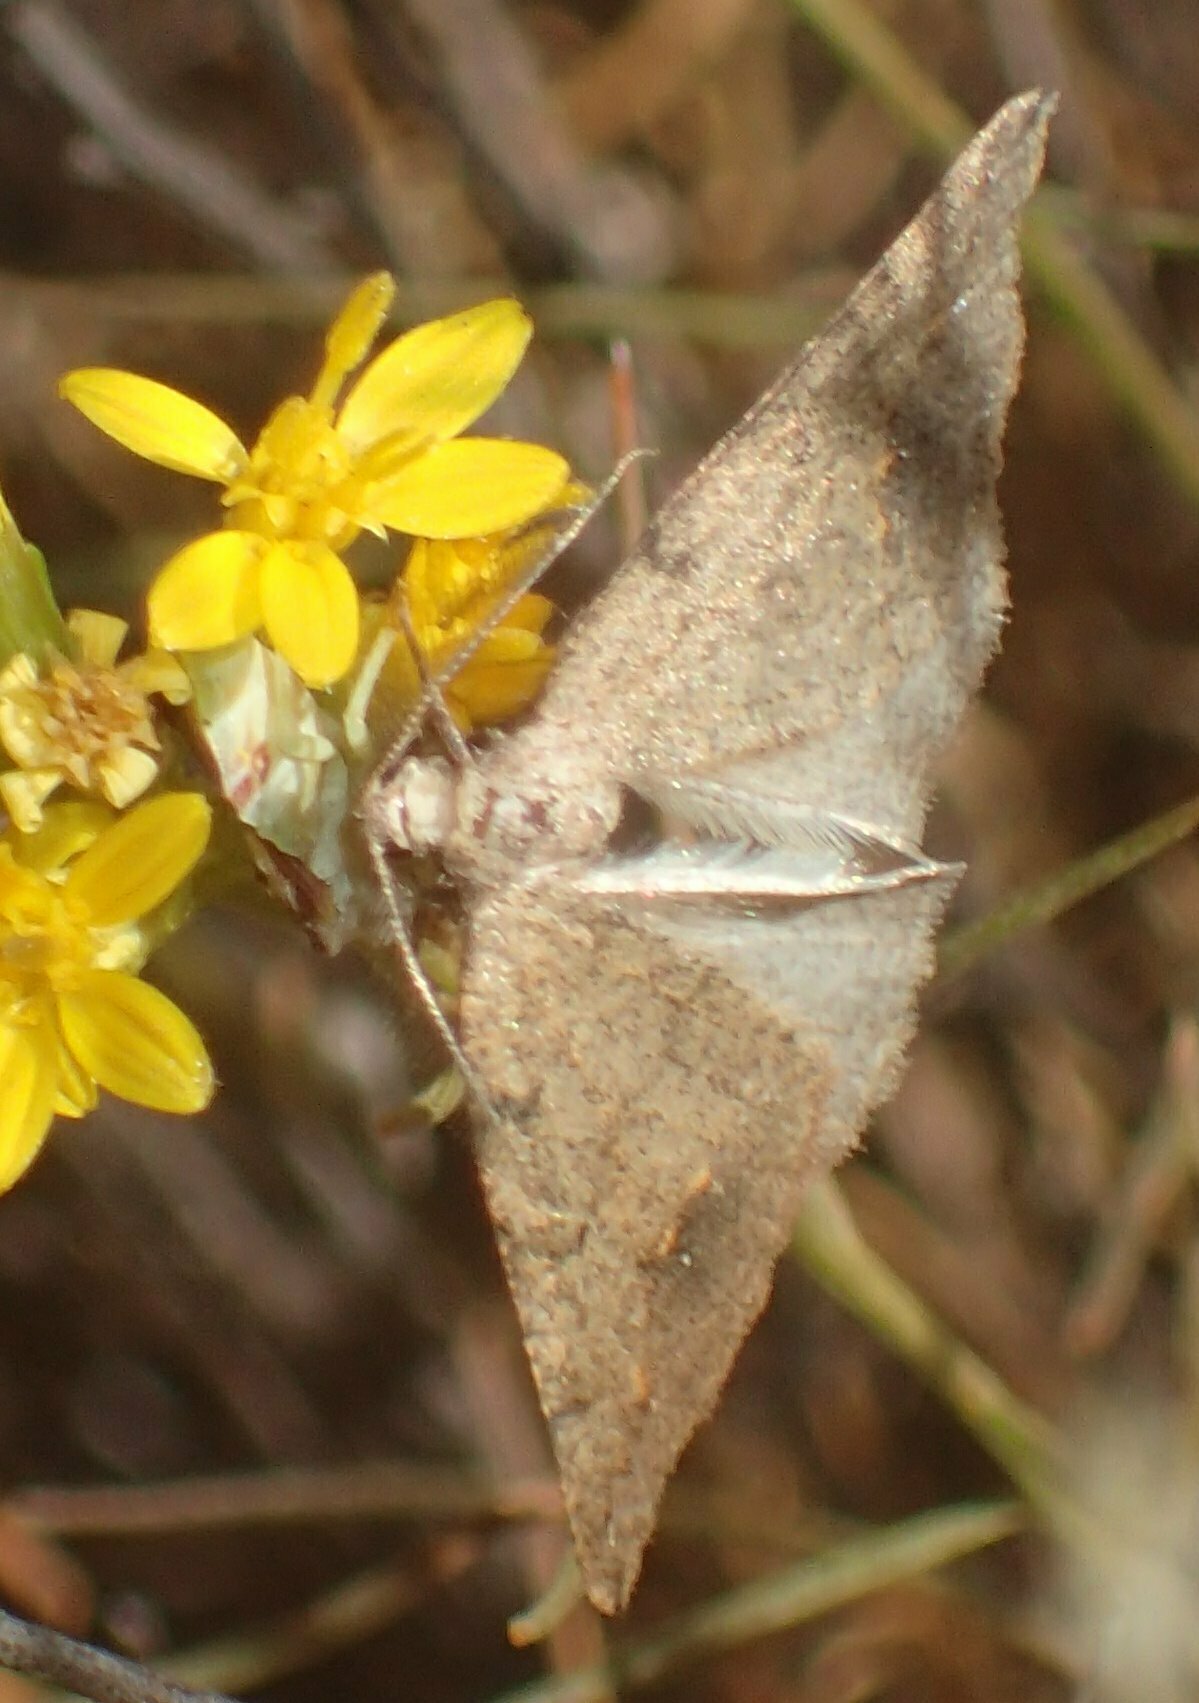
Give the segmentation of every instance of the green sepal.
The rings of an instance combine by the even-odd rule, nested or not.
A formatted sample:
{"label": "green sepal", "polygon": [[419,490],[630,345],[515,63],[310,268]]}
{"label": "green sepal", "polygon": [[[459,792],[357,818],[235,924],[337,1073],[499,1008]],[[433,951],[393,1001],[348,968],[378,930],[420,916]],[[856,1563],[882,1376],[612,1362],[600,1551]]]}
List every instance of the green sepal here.
{"label": "green sepal", "polygon": [[6,664],[14,654],[24,652],[40,665],[53,656],[69,655],[71,647],[66,627],[53,595],[43,554],[22,538],[10,513],[0,497],[0,666]]}

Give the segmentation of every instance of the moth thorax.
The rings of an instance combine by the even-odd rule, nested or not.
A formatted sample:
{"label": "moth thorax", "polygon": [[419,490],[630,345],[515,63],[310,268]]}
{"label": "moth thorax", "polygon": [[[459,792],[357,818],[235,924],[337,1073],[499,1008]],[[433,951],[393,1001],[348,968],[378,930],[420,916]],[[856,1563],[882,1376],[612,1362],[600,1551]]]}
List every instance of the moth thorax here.
{"label": "moth thorax", "polygon": [[410,758],[402,764],[386,794],[384,813],[388,839],[397,849],[422,854],[443,847],[455,824],[455,798],[458,780],[448,764],[441,758]]}
{"label": "moth thorax", "polygon": [[463,838],[485,853],[524,863],[541,864],[597,855],[604,849],[620,818],[621,790],[613,784],[571,785],[569,779],[530,774],[514,784],[506,775],[499,781],[483,766],[462,776],[457,806],[458,834],[454,845],[464,851]]}

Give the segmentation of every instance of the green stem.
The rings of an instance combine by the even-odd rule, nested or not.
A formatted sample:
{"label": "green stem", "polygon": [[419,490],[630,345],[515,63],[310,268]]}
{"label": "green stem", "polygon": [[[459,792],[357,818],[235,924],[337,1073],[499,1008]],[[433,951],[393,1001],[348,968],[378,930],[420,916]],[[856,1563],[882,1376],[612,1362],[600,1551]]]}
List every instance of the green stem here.
{"label": "green stem", "polygon": [[1010,898],[978,921],[953,931],[941,945],[938,968],[941,981],[960,974],[1024,929],[1044,925],[1191,834],[1199,825],[1199,796],[1162,813]]}
{"label": "green stem", "polygon": [[609,1663],[552,1676],[510,1694],[499,1703],[609,1703],[615,1691],[651,1685],[702,1656],[737,1648],[752,1640],[793,1627],[875,1591],[911,1579],[1014,1534],[1022,1527],[1021,1511],[1011,1503],[989,1503],[943,1509],[855,1537],[810,1558],[703,1603],[667,1621],[655,1634],[616,1650]]}
{"label": "green stem", "polygon": [[1058,1438],[1047,1421],[1019,1399],[975,1352],[958,1339],[861,1237],[838,1187],[830,1180],[808,1190],[793,1237],[792,1252],[825,1289],[916,1370],[1036,1504],[1056,1513],[1061,1472]]}

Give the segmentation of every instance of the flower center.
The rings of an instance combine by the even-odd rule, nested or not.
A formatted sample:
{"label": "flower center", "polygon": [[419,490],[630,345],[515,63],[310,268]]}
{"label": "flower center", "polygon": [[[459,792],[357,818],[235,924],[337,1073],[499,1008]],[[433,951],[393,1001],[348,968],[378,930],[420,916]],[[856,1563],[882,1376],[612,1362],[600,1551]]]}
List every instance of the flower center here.
{"label": "flower center", "polygon": [[257,440],[244,473],[230,485],[222,500],[230,511],[229,524],[270,538],[325,542],[335,549],[344,548],[360,530],[351,517],[359,508],[363,481],[355,476],[355,458],[335,430],[329,410],[296,396],[279,405]]}
{"label": "flower center", "polygon": [[48,999],[78,989],[84,972],[96,969],[136,969],[144,960],[147,951],[141,931],[132,922],[99,929],[91,925],[89,909],[56,880],[19,865],[8,845],[0,845],[0,1012],[7,1021],[35,1023],[43,1020]]}
{"label": "flower center", "polygon": [[56,663],[46,679],[10,689],[11,708],[20,726],[19,749],[10,753],[26,767],[53,766],[61,768],[74,784],[84,789],[91,784],[93,766],[116,750],[133,743],[154,751],[159,748],[146,693],[128,683],[115,669],[80,667],[64,662]]}
{"label": "flower center", "polygon": [[0,1006],[9,1020],[37,1021],[47,993],[69,991],[78,984],[81,972],[95,965],[98,942],[82,908],[50,880],[16,864],[9,847],[0,846]]}

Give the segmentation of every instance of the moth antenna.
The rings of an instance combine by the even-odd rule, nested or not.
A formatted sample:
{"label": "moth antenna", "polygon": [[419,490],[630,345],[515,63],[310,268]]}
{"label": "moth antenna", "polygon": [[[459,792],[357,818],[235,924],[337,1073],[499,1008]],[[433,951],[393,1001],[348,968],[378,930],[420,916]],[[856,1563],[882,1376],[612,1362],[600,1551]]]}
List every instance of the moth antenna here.
{"label": "moth antenna", "polygon": [[[630,464],[649,452],[637,449],[622,458],[591,501],[576,510],[572,519],[556,536],[550,549],[522,572],[459,649],[455,651],[435,674],[429,674],[414,637],[407,611],[401,607],[401,621],[421,671],[424,693],[373,772],[365,793],[380,790],[413,743],[428,710],[441,706],[446,720],[438,722],[449,749],[462,766],[474,761],[469,747],[449,715],[443,688],[468,664],[486,638],[501,623],[535,582],[575,539],[617,487]],[[365,702],[359,706],[360,717],[365,715]]]}
{"label": "moth antenna", "polygon": [[421,714],[428,712],[437,726],[448,751],[459,767],[464,769],[472,765],[474,759],[467,742],[454,720],[440,683],[432,678],[427,667],[427,660],[418,642],[410,612],[402,595],[397,601],[401,628],[412,653],[422,686]]}
{"label": "moth antenna", "polygon": [[465,667],[491,632],[500,625],[524,595],[573,542],[616,489],[630,464],[649,452],[639,449],[622,458],[591,501],[575,510],[572,518],[558,534],[544,556],[531,562],[509,587],[464,643],[431,678],[431,685],[441,688]]}
{"label": "moth antenna", "polygon": [[[389,742],[388,750],[375,772],[385,768],[389,772],[408,749],[426,714],[431,714],[448,750],[460,767],[467,767],[473,760],[468,744],[454,721],[443,692],[429,674],[425,656],[418,642],[409,611],[401,599],[399,603],[399,624],[414,660],[422,688],[420,700],[403,724],[400,733]],[[380,676],[397,638],[396,629],[385,626],[377,634],[354,683],[342,716],[348,743],[354,752],[365,753],[368,741],[366,715]]]}

